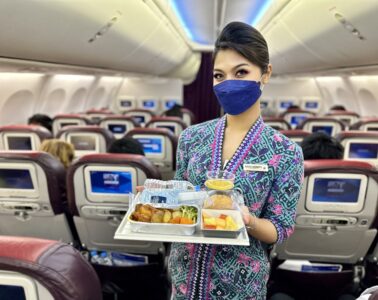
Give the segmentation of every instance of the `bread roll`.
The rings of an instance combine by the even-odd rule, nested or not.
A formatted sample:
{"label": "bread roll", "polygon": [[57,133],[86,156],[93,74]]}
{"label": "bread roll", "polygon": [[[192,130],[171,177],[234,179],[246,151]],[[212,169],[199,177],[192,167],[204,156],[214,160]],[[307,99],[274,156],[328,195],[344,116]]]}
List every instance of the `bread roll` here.
{"label": "bread roll", "polygon": [[211,196],[205,201],[204,208],[217,209],[233,209],[233,202],[230,196],[221,194],[215,194]]}

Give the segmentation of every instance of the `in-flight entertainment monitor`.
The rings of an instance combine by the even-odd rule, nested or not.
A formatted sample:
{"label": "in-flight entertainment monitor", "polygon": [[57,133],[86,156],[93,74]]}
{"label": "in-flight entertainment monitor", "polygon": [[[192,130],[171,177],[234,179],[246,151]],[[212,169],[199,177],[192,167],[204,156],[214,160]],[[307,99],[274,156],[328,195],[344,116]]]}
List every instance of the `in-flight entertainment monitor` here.
{"label": "in-flight entertainment monitor", "polygon": [[22,163],[4,163],[0,164],[0,197],[13,198],[35,198],[39,197],[37,176],[36,175],[36,170],[33,164],[24,162]]}
{"label": "in-flight entertainment monitor", "polygon": [[8,150],[16,150],[21,151],[23,150],[28,151],[33,150],[33,138],[31,134],[14,134],[6,133],[5,135],[4,133],[5,141],[5,148]]}
{"label": "in-flight entertainment monitor", "polygon": [[165,109],[168,110],[172,108],[177,102],[177,100],[165,100]]}
{"label": "in-flight entertainment monitor", "polygon": [[295,114],[297,115],[292,115],[290,118],[290,124],[293,126],[297,126],[302,123],[302,122],[308,118],[308,115],[303,115]]}
{"label": "in-flight entertainment monitor", "polygon": [[313,125],[311,128],[311,132],[315,133],[316,132],[322,132],[328,135],[328,136],[332,136],[333,132],[333,126],[331,125]]}
{"label": "in-flight entertainment monitor", "polygon": [[174,135],[176,131],[176,126],[172,125],[164,125],[160,124],[158,125],[157,123],[156,128],[161,128],[170,130]]}
{"label": "in-flight entertainment monitor", "polygon": [[137,176],[136,169],[130,167],[118,166],[88,166],[84,168],[84,176],[86,191],[88,200],[96,202],[113,201],[119,201],[128,203],[129,197],[129,193],[134,193],[136,188]]}
{"label": "in-flight entertainment monitor", "polygon": [[120,106],[123,108],[128,108],[132,107],[132,101],[130,100],[120,100]]}
{"label": "in-flight entertainment monitor", "polygon": [[317,101],[306,101],[305,104],[305,109],[309,109],[311,110],[318,109],[319,105],[319,102]]}
{"label": "in-flight entertainment monitor", "polygon": [[156,109],[157,105],[157,101],[154,99],[146,99],[142,101],[142,107],[145,109],[152,110]]}
{"label": "in-flight entertainment monitor", "polygon": [[281,101],[280,101],[279,105],[280,109],[286,110],[287,109],[294,104],[294,101],[290,100],[283,100]]}
{"label": "in-flight entertainment monitor", "polygon": [[165,148],[164,138],[160,136],[135,135],[132,137],[136,139],[142,144],[146,157],[153,158],[164,158],[165,156],[164,152]]}
{"label": "in-flight entertainment monitor", "polygon": [[352,141],[349,143],[348,152],[348,158],[363,159],[378,159],[378,141],[374,143],[367,142],[356,142]]}
{"label": "in-flight entertainment monitor", "polygon": [[329,173],[310,174],[308,181],[308,186],[306,198],[306,206],[307,210],[315,212],[324,212],[355,213],[362,210],[364,203],[367,184],[367,176],[360,174]]}
{"label": "in-flight entertainment monitor", "polygon": [[0,293],[1,299],[27,300],[39,300],[36,282],[31,278],[23,274],[19,273],[4,271],[0,271]]}
{"label": "in-flight entertainment monitor", "polygon": [[127,126],[126,124],[114,123],[109,123],[107,126],[110,131],[114,134],[125,134],[127,130]]}

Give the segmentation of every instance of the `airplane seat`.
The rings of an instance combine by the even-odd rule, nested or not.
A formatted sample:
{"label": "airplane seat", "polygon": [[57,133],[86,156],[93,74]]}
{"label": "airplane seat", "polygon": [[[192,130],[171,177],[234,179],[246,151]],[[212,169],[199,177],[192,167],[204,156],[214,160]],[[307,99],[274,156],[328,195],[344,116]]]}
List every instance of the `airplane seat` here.
{"label": "airplane seat", "polygon": [[90,124],[90,120],[89,120],[84,116],[81,114],[58,114],[60,115],[56,115],[53,119],[53,132],[54,136],[57,136],[58,132],[65,127],[72,126],[83,126],[88,125]]}
{"label": "airplane seat", "polygon": [[[281,244],[274,246],[271,254],[275,261],[276,266],[284,261],[282,265],[277,267],[274,271],[277,281],[297,288],[306,283],[306,289],[332,288],[336,286],[343,287],[352,282],[359,283],[362,276],[363,262],[377,235],[376,221],[377,223],[378,172],[371,163],[334,159],[336,160],[321,160],[305,161],[305,173],[304,184],[297,208],[297,213],[294,233],[285,241]],[[302,263],[306,260],[310,263]]]}
{"label": "airplane seat", "polygon": [[44,127],[40,126],[32,125],[10,125],[6,126],[0,126],[0,150],[4,150],[27,151],[29,150],[34,151],[38,150],[41,143],[46,139],[51,139],[52,135],[50,131]]}
{"label": "airplane seat", "polygon": [[352,124],[356,123],[359,120],[360,116],[360,115],[354,112],[348,111],[333,111],[325,114],[326,117],[330,117],[341,121],[348,127]]}
{"label": "airplane seat", "polygon": [[169,130],[157,128],[137,128],[130,131],[125,135],[133,138],[137,140],[142,144],[146,157],[157,167],[161,174],[164,180],[168,180],[173,179],[176,168],[176,153],[178,138],[171,132]]}
{"label": "airplane seat", "polygon": [[127,132],[137,127],[140,127],[139,123],[136,122],[133,117],[122,115],[111,115],[113,116],[108,116],[103,119],[101,121],[99,126],[103,128],[107,129],[112,132],[115,138],[118,139],[122,138]]}
{"label": "airplane seat", "polygon": [[88,125],[86,126],[70,126],[63,129],[58,132],[57,137],[58,138],[74,145],[75,151],[75,158],[86,154],[97,153],[106,153],[108,148],[114,140],[114,136],[111,131],[101,127],[93,125]]}
{"label": "airplane seat", "polygon": [[12,299],[39,300],[102,300],[102,295],[100,282],[94,270],[87,260],[75,249],[69,245],[57,241],[41,239],[9,236],[0,236],[0,299]]}
{"label": "airplane seat", "polygon": [[302,129],[313,133],[318,132],[322,132],[330,136],[334,136],[340,132],[345,130],[346,128],[345,124],[341,121],[333,118],[327,117],[309,117],[296,127],[298,129]]}
{"label": "airplane seat", "polygon": [[109,111],[105,110],[92,109],[88,110],[87,110],[85,114],[85,117],[89,119],[91,124],[95,125],[99,125],[102,120],[107,117],[113,115],[113,113]]}
{"label": "airplane seat", "polygon": [[150,111],[152,110],[142,109],[129,109],[131,110],[127,110],[122,113],[126,116],[130,116],[134,118],[135,121],[143,127],[146,124],[155,116],[154,112]]}
{"label": "airplane seat", "polygon": [[11,235],[35,237],[60,240],[68,243],[73,242],[73,237],[68,218],[66,214],[68,209],[67,205],[65,181],[66,172],[64,166],[58,160],[48,153],[42,152],[0,152],[0,235]]}
{"label": "airplane seat", "polygon": [[89,154],[81,157],[68,168],[67,175],[67,184],[68,202],[70,210],[74,218],[74,223],[83,246],[88,249],[109,250],[115,250],[135,253],[156,254],[161,250],[163,244],[154,242],[125,241],[113,239],[115,232],[127,211],[129,206],[130,193],[136,194],[136,186],[143,185],[147,178],[161,179],[160,174],[156,167],[145,157],[141,155],[125,154]]}
{"label": "airplane seat", "polygon": [[180,109],[183,114],[183,118],[182,119],[184,123],[185,123],[187,127],[191,126],[191,125],[196,123],[196,119],[194,113],[190,110],[186,108],[182,108]]}
{"label": "airplane seat", "polygon": [[161,128],[170,130],[174,135],[179,136],[181,133],[186,127],[186,125],[180,118],[176,117],[170,117],[166,116],[164,117],[154,117],[147,123],[145,127],[148,128]]}
{"label": "airplane seat", "polygon": [[285,120],[281,117],[263,117],[264,122],[267,126],[268,125],[277,130],[289,130],[291,129],[291,125]]}
{"label": "airplane seat", "polygon": [[300,144],[305,137],[311,135],[311,132],[303,130],[298,129],[294,129],[292,130],[280,130],[281,133],[289,138],[295,142]]}
{"label": "airplane seat", "polygon": [[355,123],[350,126],[350,130],[372,131],[378,131],[378,118],[364,118],[366,119],[362,119]]}
{"label": "airplane seat", "polygon": [[356,160],[369,162],[373,164],[378,168],[378,132],[370,131],[344,131],[337,134],[335,138],[344,146],[344,159],[349,160]]}
{"label": "airplane seat", "polygon": [[287,111],[283,112],[280,116],[290,124],[292,128],[296,128],[296,127],[300,126],[300,124],[308,118],[316,116],[317,115],[313,112],[309,111],[300,109],[288,109]]}

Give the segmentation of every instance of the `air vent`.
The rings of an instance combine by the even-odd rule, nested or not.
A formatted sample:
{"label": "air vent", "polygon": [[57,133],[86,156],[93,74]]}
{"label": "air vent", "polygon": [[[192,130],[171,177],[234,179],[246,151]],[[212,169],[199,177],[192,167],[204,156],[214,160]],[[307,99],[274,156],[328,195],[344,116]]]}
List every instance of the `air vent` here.
{"label": "air vent", "polygon": [[357,38],[361,40],[366,40],[366,39],[355,26],[348,21],[343,15],[337,12],[333,14],[335,18],[344,28],[346,30],[350,33]]}
{"label": "air vent", "polygon": [[123,14],[119,11],[116,11],[117,15],[112,17],[109,21],[94,34],[88,41],[88,43],[92,43],[100,38],[105,35],[108,31],[119,19],[119,17]]}

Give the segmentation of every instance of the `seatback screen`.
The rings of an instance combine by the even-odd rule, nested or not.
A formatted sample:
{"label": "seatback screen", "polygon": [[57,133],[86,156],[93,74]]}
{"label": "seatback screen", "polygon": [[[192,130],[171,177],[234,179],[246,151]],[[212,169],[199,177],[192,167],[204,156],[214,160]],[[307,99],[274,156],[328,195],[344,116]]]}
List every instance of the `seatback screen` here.
{"label": "seatback screen", "polygon": [[24,137],[18,136],[8,136],[7,138],[9,150],[32,150],[32,146],[31,137],[29,136]]}
{"label": "seatback screen", "polygon": [[268,106],[268,102],[264,101],[260,101],[260,108],[263,109],[267,108]]}
{"label": "seatback screen", "polygon": [[350,144],[349,153],[349,158],[353,158],[372,159],[377,159],[378,157],[378,144],[360,143],[352,143]]}
{"label": "seatback screen", "polygon": [[357,203],[359,196],[361,181],[360,179],[350,179],[342,178],[344,179],[328,178],[315,178],[314,184],[314,188],[312,200],[314,202],[322,202],[345,203]]}
{"label": "seatback screen", "polygon": [[155,108],[156,104],[157,103],[153,100],[147,100],[143,101],[143,107],[149,109]]}
{"label": "seatback screen", "polygon": [[1,284],[0,284],[0,299],[4,299],[4,300],[8,299],[17,300],[26,300],[26,297],[24,289],[22,286],[5,285]]}
{"label": "seatback screen", "polygon": [[30,172],[29,170],[17,169],[0,169],[0,189],[30,189],[34,189],[34,188]]}
{"label": "seatback screen", "polygon": [[176,104],[176,100],[168,100],[170,101],[166,101],[165,104],[166,109],[170,109],[171,108]]}
{"label": "seatback screen", "polygon": [[110,124],[109,123],[108,128],[112,133],[117,134],[121,134],[126,132],[127,128],[125,124]]}
{"label": "seatback screen", "polygon": [[86,136],[82,135],[84,136],[71,136],[70,139],[71,142],[74,146],[76,151],[77,150],[92,151],[96,150],[96,141],[95,137],[91,136]]}
{"label": "seatback screen", "polygon": [[77,123],[70,123],[66,122],[68,123],[61,123],[61,128],[62,128],[70,126],[76,126],[79,124]]}
{"label": "seatback screen", "polygon": [[137,140],[141,143],[144,149],[144,152],[147,154],[161,154],[163,150],[162,147],[162,140],[159,138],[138,138]]}
{"label": "seatback screen", "polygon": [[111,194],[127,194],[133,191],[132,181],[132,175],[130,172],[112,171],[90,171],[91,189],[92,193]]}
{"label": "seatback screen", "polygon": [[293,106],[293,101],[284,101],[280,102],[280,108],[285,109],[289,108],[292,104]]}
{"label": "seatback screen", "polygon": [[378,131],[378,127],[369,127],[368,126],[367,131]]}
{"label": "seatback screen", "polygon": [[317,109],[318,107],[318,102],[314,101],[309,101],[305,103],[305,108],[308,109]]}
{"label": "seatback screen", "polygon": [[132,116],[132,117],[137,123],[142,124],[140,123],[145,123],[145,117],[140,115],[141,116]]}
{"label": "seatback screen", "polygon": [[121,100],[120,103],[121,107],[131,107],[132,105],[131,101],[129,100]]}
{"label": "seatback screen", "polygon": [[293,125],[298,125],[304,121],[304,120],[308,118],[307,117],[306,115],[295,115],[291,117],[290,122]]}
{"label": "seatback screen", "polygon": [[330,136],[332,135],[332,132],[333,126],[313,126],[312,129],[313,134],[315,132],[321,132],[326,134]]}

